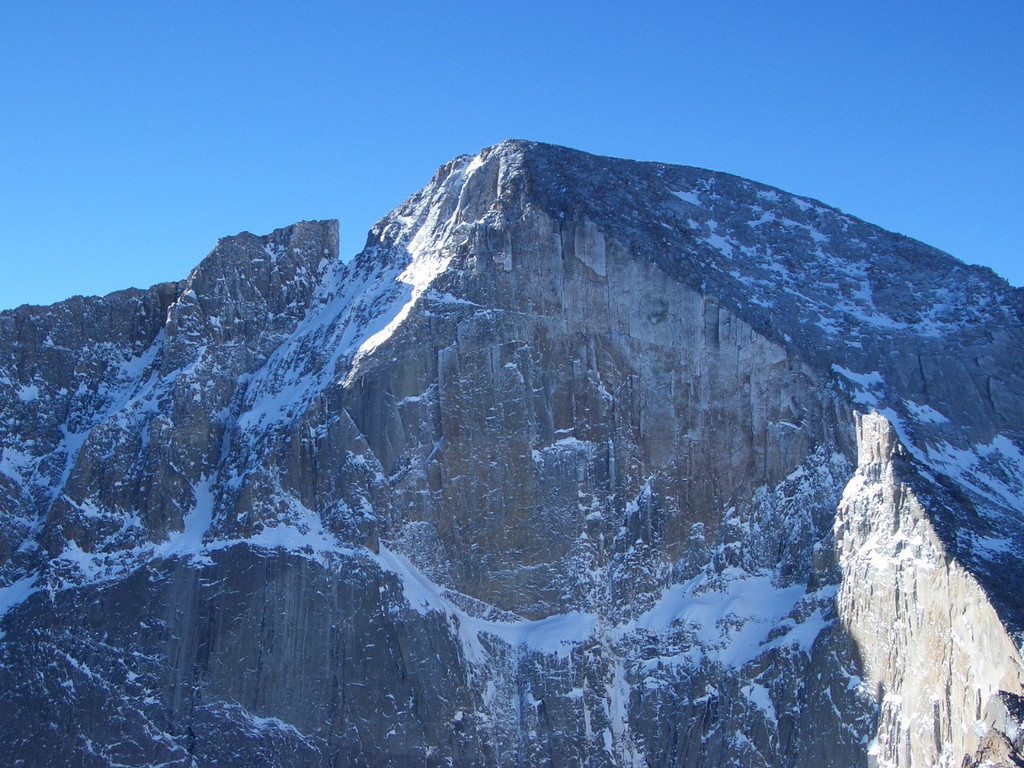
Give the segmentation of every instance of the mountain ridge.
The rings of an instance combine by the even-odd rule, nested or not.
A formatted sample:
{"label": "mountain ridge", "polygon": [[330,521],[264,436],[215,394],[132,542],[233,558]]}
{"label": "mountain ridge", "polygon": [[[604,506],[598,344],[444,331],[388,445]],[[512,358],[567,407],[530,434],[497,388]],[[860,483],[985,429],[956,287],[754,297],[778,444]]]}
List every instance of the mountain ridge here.
{"label": "mountain ridge", "polygon": [[[1020,695],[1021,606],[1015,560],[1024,547],[1023,379],[1013,360],[1024,344],[1018,289],[941,253],[804,198],[713,171],[605,158],[514,140],[444,164],[427,186],[373,226],[362,254],[343,264],[333,219],[223,239],[183,282],[0,314],[0,565],[4,581],[0,673],[9,692],[0,730],[23,760],[41,759],[25,737],[52,708],[81,708],[47,743],[88,760],[282,763],[290,750],[300,764],[673,765],[961,764],[999,730],[981,716],[1000,691]],[[37,678],[39,642],[66,662]]]}

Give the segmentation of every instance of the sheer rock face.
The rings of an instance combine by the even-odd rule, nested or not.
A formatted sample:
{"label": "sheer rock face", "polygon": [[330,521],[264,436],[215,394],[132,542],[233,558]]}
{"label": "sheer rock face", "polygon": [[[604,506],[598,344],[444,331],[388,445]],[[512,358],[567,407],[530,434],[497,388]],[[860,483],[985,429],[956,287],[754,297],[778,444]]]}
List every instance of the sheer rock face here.
{"label": "sheer rock face", "polygon": [[185,282],[0,314],[0,734],[13,764],[497,765],[974,765],[1018,759],[1021,607],[1018,585],[1023,538],[1022,293],[986,271],[817,203],[742,179],[692,168],[600,158],[551,146],[509,142],[443,166],[429,185],[376,225],[363,252],[347,265],[338,260],[335,222],[303,222],[265,237],[225,238]]}
{"label": "sheer rock face", "polygon": [[867,677],[875,682],[880,713],[876,747],[880,763],[888,765],[957,764],[963,755],[975,753],[988,728],[981,726],[985,706],[1002,692],[1021,692],[1020,651],[978,582],[950,552],[928,512],[941,509],[950,502],[935,481],[914,465],[889,422],[876,412],[858,418],[859,466],[847,487],[836,518],[836,536],[840,564],[845,577],[838,601],[840,616],[860,648]]}

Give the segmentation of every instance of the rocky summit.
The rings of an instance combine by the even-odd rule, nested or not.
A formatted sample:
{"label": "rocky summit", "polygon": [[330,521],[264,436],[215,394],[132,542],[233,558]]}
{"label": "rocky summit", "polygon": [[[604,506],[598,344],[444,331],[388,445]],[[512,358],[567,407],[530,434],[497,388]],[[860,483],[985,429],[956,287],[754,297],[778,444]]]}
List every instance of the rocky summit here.
{"label": "rocky summit", "polygon": [[372,228],[365,249],[348,263],[339,258],[336,221],[302,222],[265,236],[225,237],[185,281],[0,313],[0,758],[9,766],[739,766],[760,767],[1021,765],[1024,760],[1024,293],[990,272],[806,198],[720,172],[607,158],[531,142],[509,141],[442,166],[428,185]]}

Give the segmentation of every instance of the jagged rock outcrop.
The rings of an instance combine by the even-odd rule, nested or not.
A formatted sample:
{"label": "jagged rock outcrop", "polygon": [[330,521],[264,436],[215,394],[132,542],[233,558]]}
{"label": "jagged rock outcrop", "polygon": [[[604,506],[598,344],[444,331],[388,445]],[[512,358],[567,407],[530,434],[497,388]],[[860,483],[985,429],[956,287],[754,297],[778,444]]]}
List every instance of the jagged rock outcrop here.
{"label": "jagged rock outcrop", "polygon": [[304,222],[266,236],[226,238],[183,283],[0,313],[0,733],[12,764],[859,766],[974,765],[1018,759],[1021,617],[1019,554],[1024,550],[1023,294],[992,274],[818,203],[722,173],[604,158],[528,142],[508,142],[442,166],[430,184],[374,227],[363,252],[347,265],[339,261],[335,222]]}

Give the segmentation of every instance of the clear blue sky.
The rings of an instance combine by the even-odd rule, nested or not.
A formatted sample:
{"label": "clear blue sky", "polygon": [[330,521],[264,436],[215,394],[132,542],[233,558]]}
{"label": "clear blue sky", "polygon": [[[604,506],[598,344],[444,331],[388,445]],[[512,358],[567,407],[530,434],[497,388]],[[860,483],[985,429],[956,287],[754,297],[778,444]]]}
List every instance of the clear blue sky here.
{"label": "clear blue sky", "polygon": [[166,2],[3,0],[0,4],[0,308],[183,278],[222,236],[247,230],[261,234],[301,219],[339,218],[345,256],[358,252],[372,223],[428,180],[438,164],[512,136],[559,143],[596,153],[701,166],[739,174],[838,206],[849,213],[928,242],[972,263],[988,264],[1016,285],[1024,285],[1024,2],[730,0],[658,2]]}

